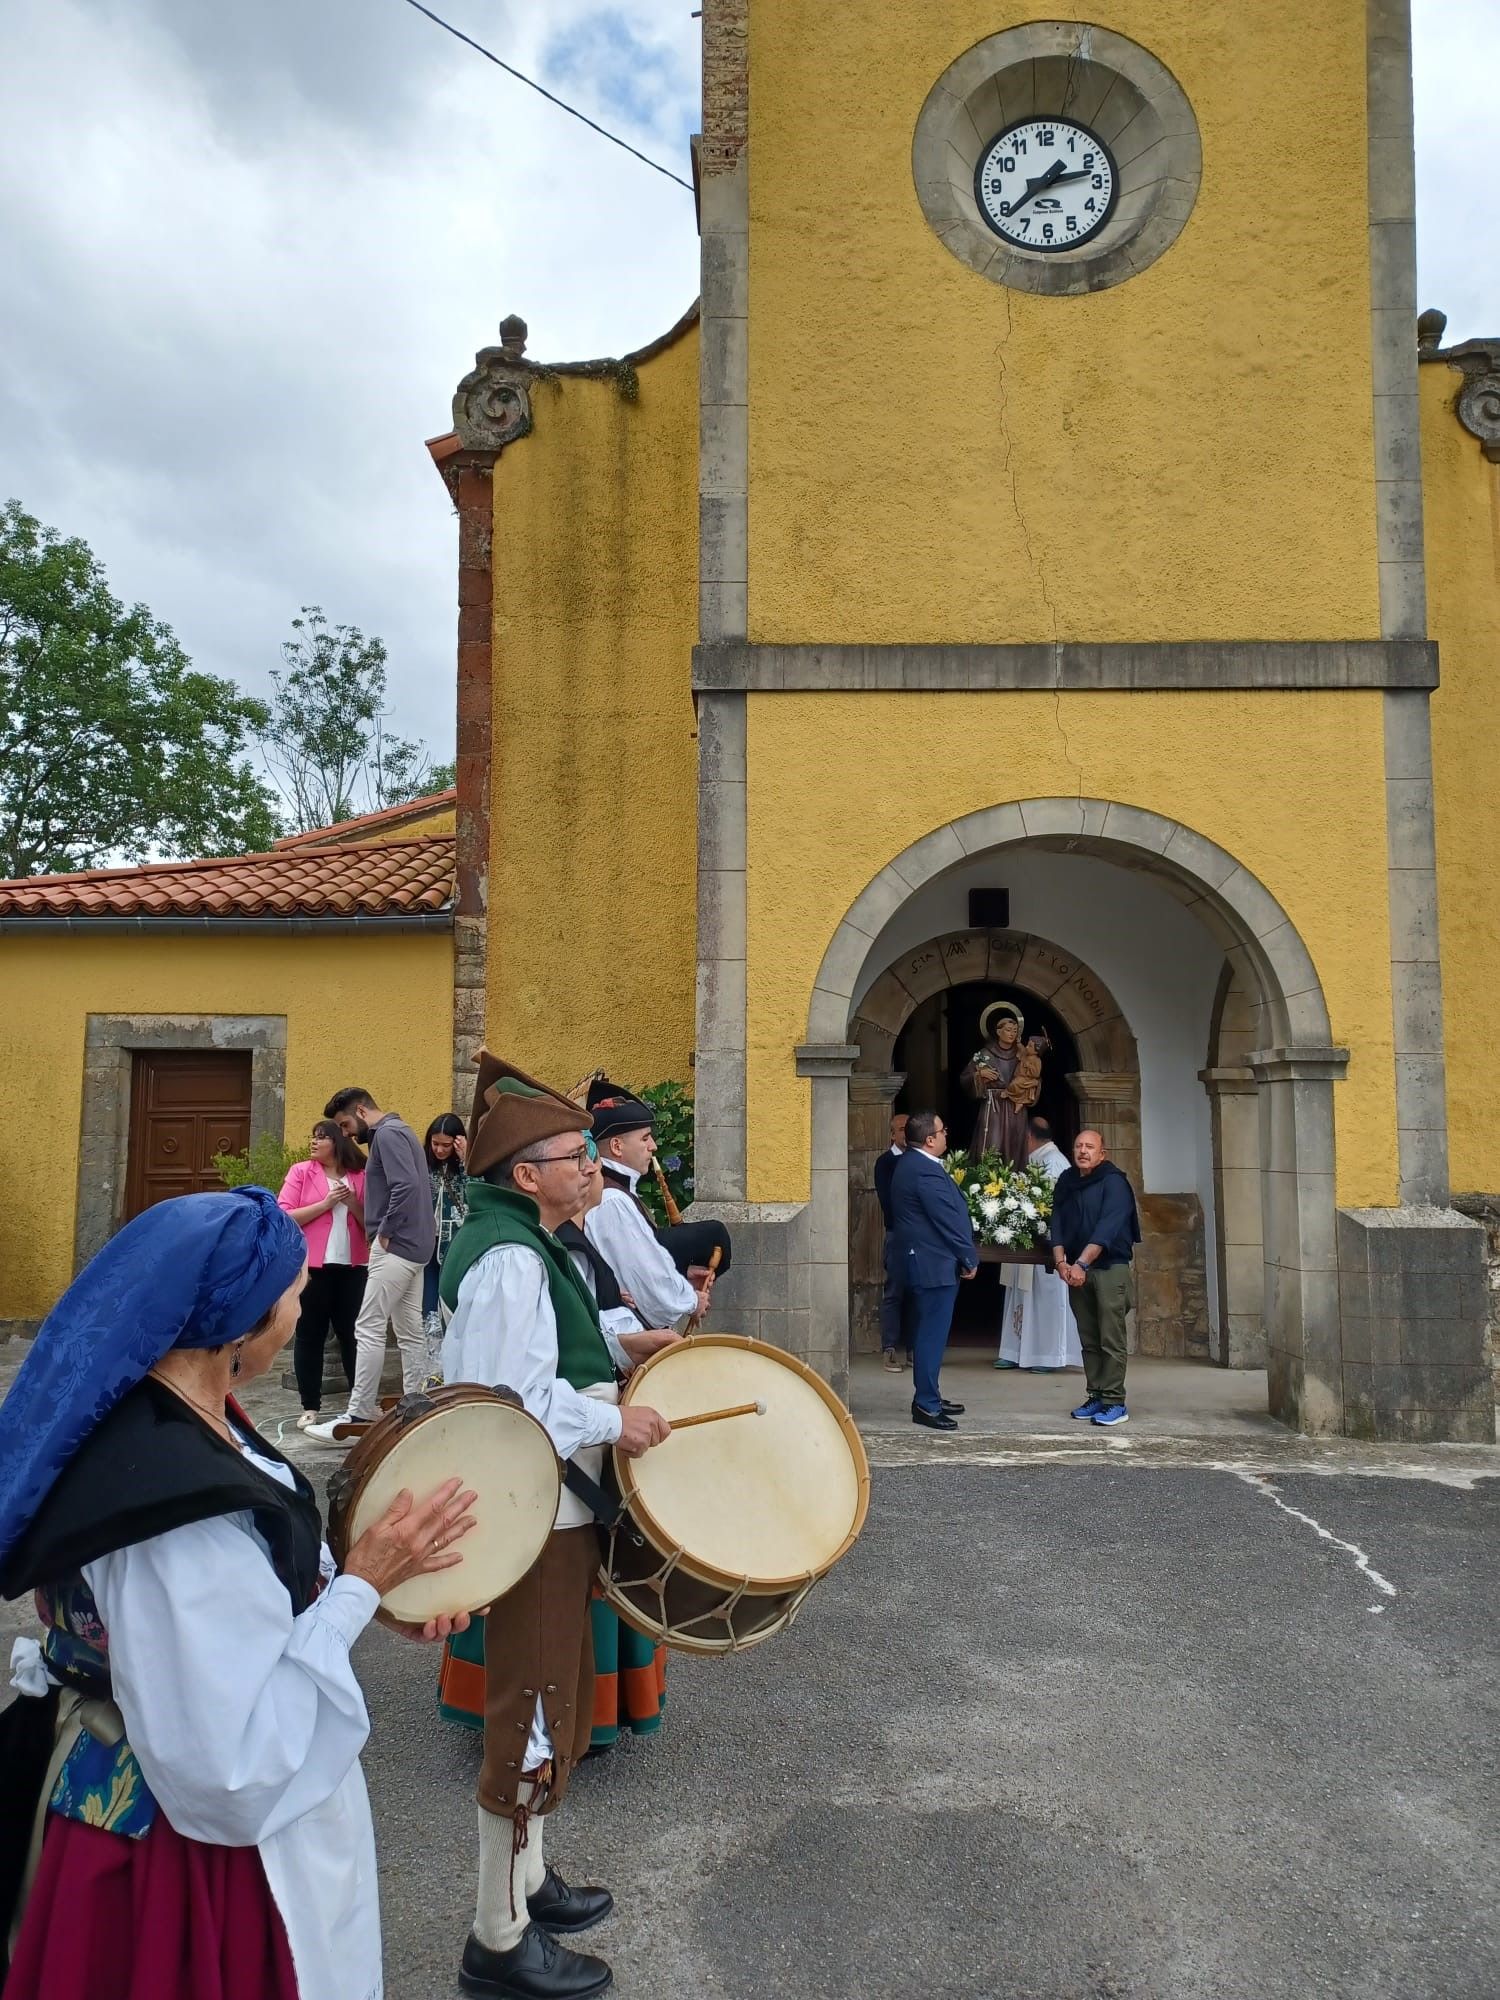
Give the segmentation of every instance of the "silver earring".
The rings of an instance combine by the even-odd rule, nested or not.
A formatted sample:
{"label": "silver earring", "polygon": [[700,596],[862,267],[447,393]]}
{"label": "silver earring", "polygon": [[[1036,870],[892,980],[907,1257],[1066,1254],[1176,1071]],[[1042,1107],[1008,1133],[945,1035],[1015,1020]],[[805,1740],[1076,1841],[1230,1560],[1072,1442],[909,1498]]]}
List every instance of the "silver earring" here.
{"label": "silver earring", "polygon": [[237,1377],[241,1374],[243,1342],[234,1347],[232,1358],[231,1373],[232,1377]]}

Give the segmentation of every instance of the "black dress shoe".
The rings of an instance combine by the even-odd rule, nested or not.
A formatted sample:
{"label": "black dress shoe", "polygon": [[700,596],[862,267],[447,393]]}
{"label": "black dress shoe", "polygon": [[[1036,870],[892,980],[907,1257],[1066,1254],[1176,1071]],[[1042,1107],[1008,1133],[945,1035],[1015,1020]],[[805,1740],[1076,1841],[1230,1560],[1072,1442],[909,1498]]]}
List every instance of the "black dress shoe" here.
{"label": "black dress shoe", "polygon": [[965,1405],[960,1402],[941,1399],[941,1406],[942,1412],[947,1415],[956,1417],[965,1413]]}
{"label": "black dress shoe", "polygon": [[944,1412],[933,1413],[915,1407],[912,1412],[912,1421],[919,1425],[941,1431],[956,1431],[958,1426],[954,1418]]}
{"label": "black dress shoe", "polygon": [[459,1986],[467,1993],[497,1997],[501,2000],[586,2000],[605,1991],[612,1984],[612,1971],[603,1960],[571,1951],[533,1921],[513,1949],[501,1953],[485,1947],[471,1934],[466,1941],[459,1974]]}
{"label": "black dress shoe", "polygon": [[550,1865],[546,1870],[543,1883],[536,1895],[528,1897],[528,1912],[532,1920],[555,1934],[574,1934],[588,1930],[606,1918],[614,1908],[612,1896],[608,1890],[598,1887],[573,1887]]}

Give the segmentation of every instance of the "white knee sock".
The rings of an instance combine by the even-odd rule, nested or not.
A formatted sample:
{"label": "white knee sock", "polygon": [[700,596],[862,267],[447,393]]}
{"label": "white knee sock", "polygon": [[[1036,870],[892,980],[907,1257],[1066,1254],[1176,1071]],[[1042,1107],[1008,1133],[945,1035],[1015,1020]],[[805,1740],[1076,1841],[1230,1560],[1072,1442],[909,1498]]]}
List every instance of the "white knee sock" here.
{"label": "white knee sock", "polygon": [[530,1921],[527,1908],[527,1881],[533,1841],[540,1854],[539,1819],[529,1822],[527,1846],[516,1850],[516,1830],[511,1818],[490,1813],[482,1806],[478,1808],[479,1848],[478,1889],[473,1933],[478,1942],[491,1951],[507,1952],[519,1943]]}
{"label": "white knee sock", "polygon": [[524,1851],[525,1869],[525,1889],[527,1897],[535,1897],[542,1888],[546,1867],[544,1856],[544,1829],[547,1821],[543,1815],[533,1815],[529,1821],[527,1846]]}

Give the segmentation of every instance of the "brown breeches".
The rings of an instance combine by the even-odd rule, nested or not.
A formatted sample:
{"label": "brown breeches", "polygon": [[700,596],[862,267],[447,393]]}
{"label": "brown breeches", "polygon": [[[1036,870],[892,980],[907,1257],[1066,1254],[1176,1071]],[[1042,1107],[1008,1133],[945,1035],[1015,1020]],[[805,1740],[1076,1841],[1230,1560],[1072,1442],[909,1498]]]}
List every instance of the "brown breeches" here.
{"label": "brown breeches", "polygon": [[515,1809],[533,1717],[539,1695],[553,1746],[552,1782],[533,1809],[546,1813],[563,1798],[573,1766],[588,1750],[592,1726],[594,1665],[589,1605],[599,1561],[598,1532],[592,1525],[554,1530],[535,1566],[513,1589],[491,1607],[485,1625],[485,1669],[484,1750],[477,1792],[478,1803],[492,1814],[511,1814]]}

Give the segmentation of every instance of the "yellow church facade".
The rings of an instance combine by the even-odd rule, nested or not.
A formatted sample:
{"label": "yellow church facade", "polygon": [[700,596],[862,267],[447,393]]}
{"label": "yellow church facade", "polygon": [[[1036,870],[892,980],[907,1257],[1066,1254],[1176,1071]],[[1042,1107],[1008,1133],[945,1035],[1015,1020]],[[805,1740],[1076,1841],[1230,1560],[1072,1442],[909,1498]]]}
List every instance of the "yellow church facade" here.
{"label": "yellow church facade", "polygon": [[631,1080],[694,1075],[699,1202],[731,1223],[737,1248],[720,1313],[842,1375],[872,1333],[880,1249],[868,1179],[892,1103],[946,1097],[980,998],[1004,992],[1048,1027],[1074,1116],[1099,1126],[1144,1196],[1137,1345],[1269,1369],[1271,1409],[1303,1428],[1410,1437],[1493,1436],[1484,1230],[1450,1201],[1500,1187],[1487,1095],[1486,1001],[1498,967],[1490,675],[1500,619],[1493,349],[1447,349],[1415,300],[1409,21],[1400,0],[1237,6],[1125,0],[1097,20],[1038,20],[1000,0],[854,9],[714,0],[704,10],[700,306],[658,344],[622,362],[538,365],[514,319],[458,388],[452,432],[431,446],[461,516],[456,1066],[480,1036],[564,1084],[596,1062]]}
{"label": "yellow church facade", "polygon": [[[482,1040],[564,1089],[596,1066],[635,1086],[674,1077],[695,1088],[697,1201],[734,1232],[714,1320],[789,1347],[839,1383],[875,1335],[882,1244],[870,1177],[892,1107],[936,1106],[961,1144],[974,1110],[957,1085],[984,1005],[1006,997],[1049,1039],[1042,1104],[1061,1137],[1096,1124],[1142,1197],[1134,1344],[1140,1352],[1267,1370],[1271,1410],[1301,1429],[1421,1440],[1495,1435],[1485,1218],[1500,1215],[1500,1144],[1488,1113],[1488,1000],[1500,981],[1494,665],[1500,654],[1500,342],[1451,346],[1416,301],[1409,24],[1405,0],[1119,0],[1095,18],[1037,19],[1008,0],[832,7],[809,0],[705,0],[699,302],[654,345],[616,361],[540,362],[513,318],[457,387],[451,429],[428,446],[458,512],[457,806],[313,843],[353,884],[342,900],[252,870],[237,930],[208,903],[170,939],[106,930],[62,890],[66,936],[0,893],[0,999],[19,1028],[8,1124],[47,1101],[67,1141],[46,1187],[22,1158],[0,1166],[0,1208],[13,1235],[0,1319],[35,1317],[119,1208],[130,1156],[124,1059],[159,1012],[196,1048],[263,1025],[255,1129],[297,1131],[335,1084],[357,1079],[412,1116],[468,1102]],[[334,1047],[323,997],[356,967],[358,1031]],[[381,839],[427,848],[399,866],[369,858]],[[339,923],[365,909],[364,976]],[[119,1163],[107,1216],[94,1189],[104,1157]]]}

